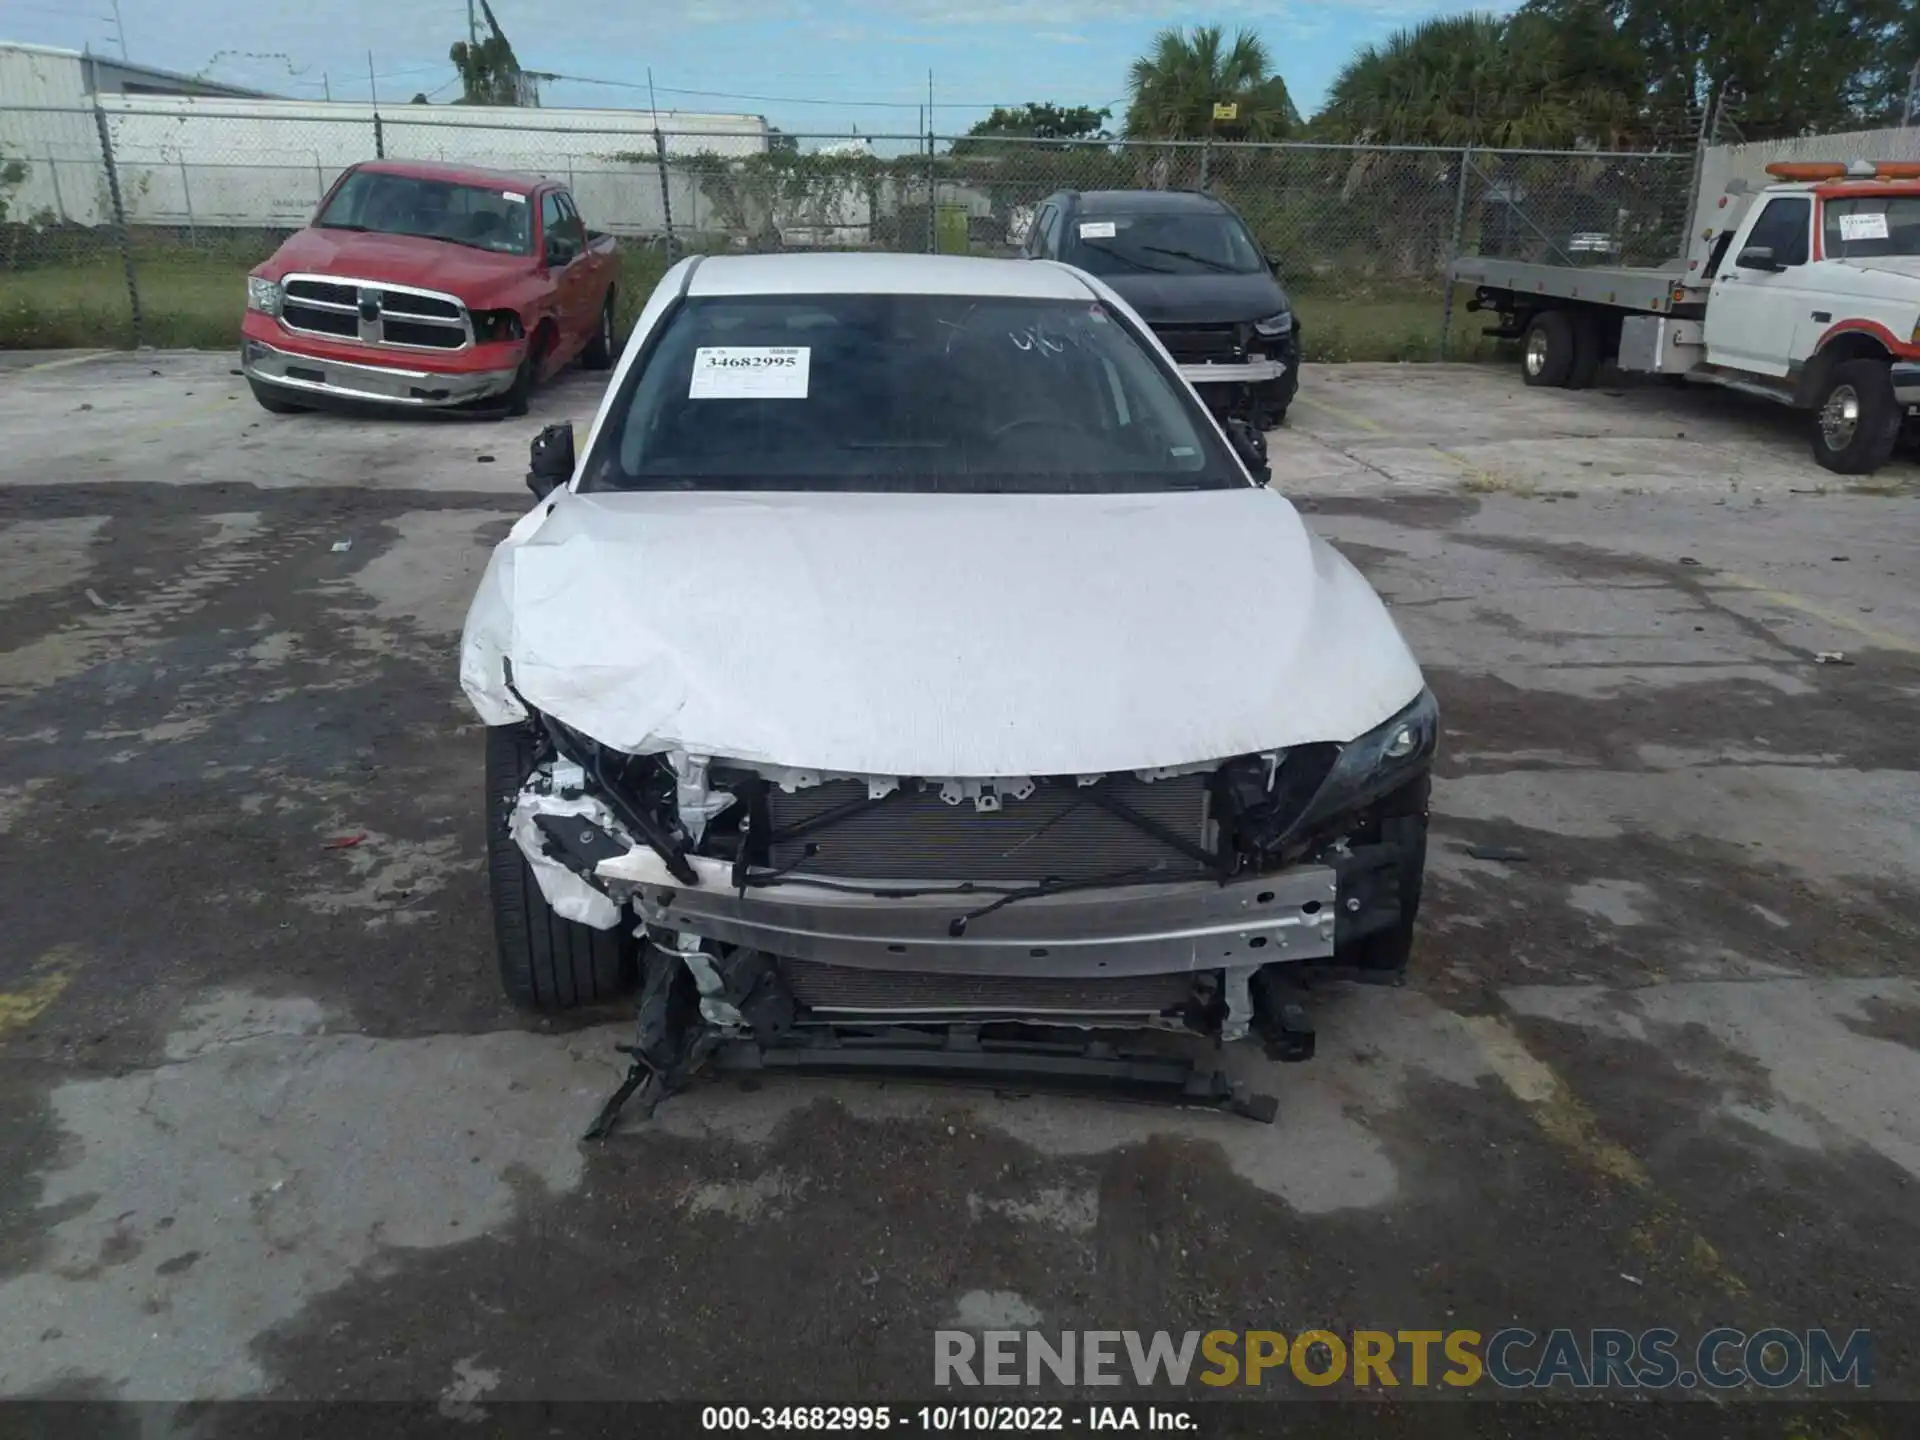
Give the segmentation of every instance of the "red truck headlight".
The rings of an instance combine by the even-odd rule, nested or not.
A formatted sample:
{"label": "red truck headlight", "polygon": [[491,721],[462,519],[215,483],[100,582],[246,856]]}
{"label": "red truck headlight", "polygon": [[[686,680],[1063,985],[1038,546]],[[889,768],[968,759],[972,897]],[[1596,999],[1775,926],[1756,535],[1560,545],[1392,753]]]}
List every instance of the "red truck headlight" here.
{"label": "red truck headlight", "polygon": [[281,287],[277,281],[250,275],[247,279],[247,308],[272,316],[279,316],[281,309]]}
{"label": "red truck headlight", "polygon": [[472,314],[474,338],[477,343],[484,343],[519,339],[523,338],[524,332],[517,312],[510,309],[477,311]]}

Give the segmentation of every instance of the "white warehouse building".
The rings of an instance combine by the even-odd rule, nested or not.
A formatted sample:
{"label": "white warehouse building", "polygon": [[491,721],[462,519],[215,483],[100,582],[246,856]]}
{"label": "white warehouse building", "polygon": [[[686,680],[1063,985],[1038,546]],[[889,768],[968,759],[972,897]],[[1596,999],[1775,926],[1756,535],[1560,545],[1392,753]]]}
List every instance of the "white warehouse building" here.
{"label": "white warehouse building", "polygon": [[[298,227],[345,166],[377,157],[438,160],[525,172],[570,182],[591,225],[614,233],[659,234],[666,222],[654,136],[657,126],[669,157],[709,154],[734,158],[768,151],[772,131],[760,115],[299,101],[261,97],[67,51],[0,43],[0,162],[18,161],[27,171],[5,197],[8,217],[95,225],[112,218],[94,106],[104,117],[129,223],[187,228]],[[696,220],[701,205],[692,175],[671,174],[675,223]],[[175,81],[169,94],[156,81],[114,84],[115,76],[135,74]]]}

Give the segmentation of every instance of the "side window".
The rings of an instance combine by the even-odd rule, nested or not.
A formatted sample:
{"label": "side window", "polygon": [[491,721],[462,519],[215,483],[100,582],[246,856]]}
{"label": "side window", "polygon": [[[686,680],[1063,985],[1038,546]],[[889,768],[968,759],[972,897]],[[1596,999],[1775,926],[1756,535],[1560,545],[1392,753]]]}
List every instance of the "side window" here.
{"label": "side window", "polygon": [[[1809,259],[1809,235],[1811,219],[1811,199],[1806,197],[1774,197],[1768,203],[1746,238],[1742,248],[1761,247],[1771,249],[1774,263],[1783,266],[1805,265]],[[1736,256],[1736,266],[1741,263]]]}
{"label": "side window", "polygon": [[1055,207],[1048,203],[1043,203],[1038,208],[1029,223],[1029,229],[1025,241],[1025,252],[1030,257],[1038,258],[1045,256],[1045,231]]}
{"label": "side window", "polygon": [[586,236],[585,227],[570,194],[564,191],[554,192],[559,201],[564,222],[576,245],[584,251],[586,245]]}
{"label": "side window", "polygon": [[543,194],[541,201],[542,243],[547,253],[551,253],[556,240],[570,242],[572,238],[562,211],[558,192],[548,191]]}
{"label": "side window", "polygon": [[1043,240],[1043,253],[1047,258],[1060,259],[1062,251],[1060,243],[1063,226],[1064,212],[1060,207],[1051,207],[1048,212]]}

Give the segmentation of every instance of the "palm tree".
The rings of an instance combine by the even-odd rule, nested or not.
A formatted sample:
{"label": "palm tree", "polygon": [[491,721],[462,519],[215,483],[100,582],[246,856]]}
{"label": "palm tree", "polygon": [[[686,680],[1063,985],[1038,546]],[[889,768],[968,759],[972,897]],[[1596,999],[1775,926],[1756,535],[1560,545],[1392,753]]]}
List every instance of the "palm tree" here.
{"label": "palm tree", "polygon": [[1633,102],[1619,85],[1599,85],[1570,63],[1562,38],[1532,15],[1503,19],[1486,13],[1436,18],[1394,33],[1383,44],[1364,46],[1338,75],[1314,127],[1329,138],[1373,143],[1448,146],[1550,147],[1615,143],[1633,124]]}
{"label": "palm tree", "polygon": [[[1198,139],[1211,133],[1223,139],[1278,141],[1300,126],[1300,117],[1282,78],[1272,70],[1266,45],[1251,30],[1237,30],[1229,47],[1220,25],[1198,27],[1189,35],[1174,27],[1158,33],[1149,54],[1134,61],[1129,76],[1130,102],[1124,125],[1128,138]],[[1238,105],[1235,121],[1213,121],[1213,106],[1219,101]]]}

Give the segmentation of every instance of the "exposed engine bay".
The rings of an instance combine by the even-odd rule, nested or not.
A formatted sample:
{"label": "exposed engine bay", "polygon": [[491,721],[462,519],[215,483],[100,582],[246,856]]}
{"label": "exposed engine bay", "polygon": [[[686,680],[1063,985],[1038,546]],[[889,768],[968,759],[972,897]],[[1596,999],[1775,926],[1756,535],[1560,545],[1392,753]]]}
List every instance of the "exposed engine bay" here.
{"label": "exposed engine bay", "polygon": [[1424,860],[1425,775],[1438,722],[1426,692],[1372,735],[1154,771],[980,779],[846,775],[747,764],[673,750],[643,756],[617,752],[527,705],[537,735],[533,766],[507,812],[507,826],[556,915],[601,930],[629,927],[641,943],[640,1014],[629,1085],[595,1126],[601,1134],[634,1088],[657,1100],[704,1067],[925,1071],[999,1081],[1131,1088],[1271,1119],[1273,1106],[1172,1042],[1177,1037],[1223,1045],[1257,1034],[1276,1058],[1307,1059],[1314,1036],[1302,1002],[1304,980],[1368,934],[1398,923]]}

